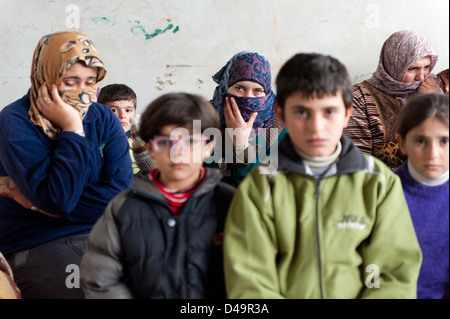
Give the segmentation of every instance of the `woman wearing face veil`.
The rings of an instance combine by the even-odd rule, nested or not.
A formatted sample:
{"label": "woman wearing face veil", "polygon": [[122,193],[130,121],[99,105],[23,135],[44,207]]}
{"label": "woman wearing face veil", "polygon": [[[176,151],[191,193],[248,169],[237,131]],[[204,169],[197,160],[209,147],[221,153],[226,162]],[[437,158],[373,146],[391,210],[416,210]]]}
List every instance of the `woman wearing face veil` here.
{"label": "woman wearing face veil", "polygon": [[34,51],[31,73],[31,87],[25,96],[4,108],[0,114],[0,224],[0,251],[5,255],[24,298],[83,298],[79,285],[77,272],[88,234],[110,200],[121,191],[131,187],[133,176],[127,142],[119,120],[107,107],[95,102],[99,82],[105,77],[106,71],[102,61],[91,40],[79,32],[60,32],[43,36]]}
{"label": "woman wearing face veil", "polygon": [[243,51],[236,54],[212,77],[218,85],[215,90],[212,102],[217,111],[223,131],[222,145],[216,145],[214,159],[219,159],[218,164],[224,174],[224,181],[234,186],[238,186],[242,180],[252,168],[259,164],[263,165],[269,163],[269,158],[273,159],[272,152],[286,133],[274,113],[274,105],[276,97],[271,87],[271,70],[269,62],[259,53],[251,51]]}

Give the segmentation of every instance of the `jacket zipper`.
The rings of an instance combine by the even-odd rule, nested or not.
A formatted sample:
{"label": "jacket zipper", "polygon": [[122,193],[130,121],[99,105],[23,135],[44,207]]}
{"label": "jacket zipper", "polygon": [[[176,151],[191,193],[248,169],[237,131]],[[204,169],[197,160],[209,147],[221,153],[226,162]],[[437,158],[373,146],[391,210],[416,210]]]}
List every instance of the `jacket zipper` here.
{"label": "jacket zipper", "polygon": [[321,260],[321,253],[319,235],[319,219],[318,202],[320,194],[320,189],[321,179],[317,179],[317,183],[315,203],[316,226],[316,238],[318,253],[318,262],[319,278],[320,298],[324,300],[323,294],[322,285],[322,281]]}

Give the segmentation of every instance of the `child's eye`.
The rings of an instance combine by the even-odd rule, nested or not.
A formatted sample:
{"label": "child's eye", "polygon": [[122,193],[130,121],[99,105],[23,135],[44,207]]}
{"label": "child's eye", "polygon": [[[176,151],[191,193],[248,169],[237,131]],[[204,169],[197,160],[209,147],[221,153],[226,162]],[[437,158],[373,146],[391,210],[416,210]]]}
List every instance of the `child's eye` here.
{"label": "child's eye", "polygon": [[126,109],[127,114],[128,113],[132,113],[133,111],[133,109]]}
{"label": "child's eye", "polygon": [[425,144],[425,140],[422,138],[418,138],[416,141],[417,144],[421,145]]}
{"label": "child's eye", "polygon": [[116,114],[118,113],[118,110],[116,109],[111,109],[112,112]]}
{"label": "child's eye", "polygon": [[190,136],[190,137],[183,139],[183,143],[186,145],[191,145],[189,146],[195,145],[201,142],[202,141],[201,137],[194,136]]}
{"label": "child's eye", "polygon": [[172,141],[171,141],[168,139],[163,139],[165,140],[160,140],[157,142],[158,146],[163,147],[171,147],[172,145]]}
{"label": "child's eye", "polygon": [[441,139],[441,143],[445,145],[448,145],[449,141],[449,138],[446,137]]}
{"label": "child's eye", "polygon": [[298,110],[294,113],[301,116],[304,116],[308,113],[304,110]]}

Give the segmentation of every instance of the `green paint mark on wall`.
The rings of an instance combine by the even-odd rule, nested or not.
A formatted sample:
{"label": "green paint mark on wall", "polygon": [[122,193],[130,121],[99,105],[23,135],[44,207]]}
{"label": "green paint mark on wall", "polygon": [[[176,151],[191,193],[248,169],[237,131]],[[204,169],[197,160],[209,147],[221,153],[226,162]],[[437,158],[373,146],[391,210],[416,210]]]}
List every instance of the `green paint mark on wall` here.
{"label": "green paint mark on wall", "polygon": [[105,17],[94,17],[96,18],[92,18],[91,21],[95,22],[96,24],[98,23],[102,23],[114,25],[116,24],[116,21],[112,19]]}
{"label": "green paint mark on wall", "polygon": [[[170,19],[166,19],[166,20],[169,24],[168,25],[165,29],[156,29],[152,32],[147,32],[145,28],[141,25],[140,21],[137,20],[131,21],[128,22],[137,24],[133,26],[130,29],[133,34],[137,35],[144,34],[146,40],[152,39],[153,38],[170,30],[174,28],[174,25],[172,24]],[[179,31],[179,26],[176,26],[174,30],[173,29],[173,33],[175,33]]]}
{"label": "green paint mark on wall", "polygon": [[[170,19],[164,19],[168,24],[166,28],[162,29],[157,28],[152,32],[148,32],[144,26],[143,26],[139,20],[130,20],[128,24],[134,24],[130,29],[131,32],[136,35],[144,35],[146,40],[148,40],[167,32],[167,31],[172,30],[172,33],[176,33],[180,30],[179,26],[174,26]],[[101,17],[96,17],[91,19],[95,24],[100,23],[112,26],[116,24],[115,18]]]}

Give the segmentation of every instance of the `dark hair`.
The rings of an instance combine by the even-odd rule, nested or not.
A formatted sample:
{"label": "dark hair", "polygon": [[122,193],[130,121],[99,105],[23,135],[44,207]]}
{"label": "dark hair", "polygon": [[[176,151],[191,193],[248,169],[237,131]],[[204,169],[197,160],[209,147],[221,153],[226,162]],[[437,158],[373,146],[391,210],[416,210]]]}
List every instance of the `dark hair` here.
{"label": "dark hair", "polygon": [[348,109],[352,103],[353,88],[349,75],[345,66],[335,58],[319,54],[312,53],[308,54],[302,53],[294,56],[287,61],[281,68],[276,79],[276,86],[277,90],[276,97],[277,104],[283,109],[287,98],[296,92],[300,92],[307,98],[315,97],[321,98],[327,95],[336,95],[340,90],[344,101],[345,108]]}
{"label": "dark hair", "polygon": [[201,120],[201,129],[202,133],[209,128],[215,128],[220,129],[220,124],[216,111],[210,102],[205,98],[199,95],[184,93],[169,93],[163,95],[151,102],[141,116],[139,134],[144,141],[148,141],[160,133],[162,128],[167,125],[176,125],[180,127],[193,128],[193,120]]}
{"label": "dark hair", "polygon": [[448,127],[449,127],[449,97],[443,94],[428,93],[430,94],[421,94],[413,98],[409,99],[407,103],[402,108],[398,116],[396,133],[397,132],[404,140],[408,132],[415,127],[419,125],[424,121],[430,118],[434,117]]}
{"label": "dark hair", "polygon": [[135,92],[131,88],[124,84],[111,84],[101,88],[99,95],[97,99],[98,103],[105,104],[110,102],[119,101],[133,101],[135,110],[136,109],[137,99]]}

